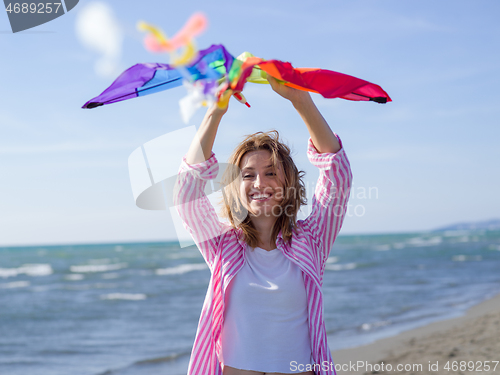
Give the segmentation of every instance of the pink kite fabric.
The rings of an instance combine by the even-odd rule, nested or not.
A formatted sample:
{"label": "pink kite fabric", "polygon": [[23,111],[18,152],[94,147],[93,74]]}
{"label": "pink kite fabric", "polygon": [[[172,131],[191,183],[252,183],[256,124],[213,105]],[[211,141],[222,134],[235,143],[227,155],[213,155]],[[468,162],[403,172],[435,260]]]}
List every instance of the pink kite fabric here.
{"label": "pink kite fabric", "polygon": [[[185,228],[189,231],[211,271],[211,277],[202,310],[188,368],[188,375],[222,375],[221,354],[221,334],[224,318],[224,298],[226,289],[232,279],[243,266],[245,262],[246,243],[242,237],[242,231],[219,221],[217,214],[204,192],[207,182],[217,176],[219,168],[215,153],[209,159],[199,164],[188,165],[184,156],[180,167],[174,195],[174,201],[176,208],[184,223]],[[319,169],[320,174],[312,200],[311,213],[306,219],[297,221],[298,227],[293,233],[291,240],[285,244],[280,232],[277,239],[277,247],[289,260],[298,265],[303,273],[308,305],[308,321],[314,369],[317,375],[330,375],[335,374],[333,359],[328,345],[324,319],[322,286],[325,264],[337,235],[341,228],[345,214],[352,180],[350,165],[343,147],[336,153],[319,153],[309,138],[307,155],[310,162]]]}

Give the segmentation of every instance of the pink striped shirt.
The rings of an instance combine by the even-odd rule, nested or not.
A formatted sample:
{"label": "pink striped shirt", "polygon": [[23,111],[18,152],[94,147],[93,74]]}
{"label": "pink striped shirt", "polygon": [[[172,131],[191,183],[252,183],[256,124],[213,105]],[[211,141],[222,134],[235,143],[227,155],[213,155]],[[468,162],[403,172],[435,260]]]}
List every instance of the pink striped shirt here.
{"label": "pink striped shirt", "polygon": [[[209,159],[199,164],[188,165],[184,156],[179,172],[175,188],[174,202],[187,230],[189,231],[211,271],[211,277],[202,310],[188,368],[188,375],[222,375],[221,356],[221,332],[224,319],[224,297],[226,289],[232,279],[243,266],[245,261],[244,254],[245,242],[242,238],[242,231],[220,221],[204,190],[208,180],[214,179],[218,173],[218,162],[213,152]],[[314,369],[317,375],[335,374],[332,356],[328,345],[323,313],[323,300],[322,287],[325,264],[345,216],[352,178],[349,162],[342,147],[337,153],[319,153],[309,138],[307,154],[310,162],[321,170],[312,201],[311,212],[305,220],[298,220],[290,242],[285,243],[280,232],[277,239],[277,247],[291,261],[298,265],[303,272],[308,304],[308,321]]]}

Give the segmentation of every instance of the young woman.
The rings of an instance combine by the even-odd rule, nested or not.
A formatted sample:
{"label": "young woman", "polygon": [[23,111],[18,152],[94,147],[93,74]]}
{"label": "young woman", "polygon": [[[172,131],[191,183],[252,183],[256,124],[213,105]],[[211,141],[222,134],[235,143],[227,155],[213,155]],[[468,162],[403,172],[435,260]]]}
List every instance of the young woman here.
{"label": "young woman", "polygon": [[277,131],[254,133],[237,146],[229,161],[235,168],[228,168],[224,176],[223,187],[224,202],[222,212],[231,224],[221,223],[204,192],[207,181],[217,178],[218,164],[212,149],[219,124],[225,112],[215,106],[209,109],[187,154],[183,159],[176,184],[175,204],[187,230],[191,233],[211,272],[211,278],[201,314],[187,374],[194,375],[334,374],[334,365],[328,345],[323,315],[322,283],[325,263],[344,219],[352,178],[349,163],[339,138],[334,134],[314,104],[309,93],[284,86],[269,76],[272,89],[291,102],[307,126],[310,136],[308,143],[308,157],[311,163],[319,168],[320,174],[308,217],[304,220],[296,220],[298,210],[305,201],[305,189],[302,180],[303,172],[298,171],[291,157],[289,148],[281,142]]}

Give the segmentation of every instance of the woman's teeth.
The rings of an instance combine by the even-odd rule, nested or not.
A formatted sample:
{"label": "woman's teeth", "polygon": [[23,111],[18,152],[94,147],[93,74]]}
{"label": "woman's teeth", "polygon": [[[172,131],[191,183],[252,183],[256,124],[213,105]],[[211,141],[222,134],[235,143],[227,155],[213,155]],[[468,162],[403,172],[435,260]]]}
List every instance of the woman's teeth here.
{"label": "woman's teeth", "polygon": [[256,200],[264,200],[270,197],[270,195],[255,195],[251,197],[253,198],[251,199]]}

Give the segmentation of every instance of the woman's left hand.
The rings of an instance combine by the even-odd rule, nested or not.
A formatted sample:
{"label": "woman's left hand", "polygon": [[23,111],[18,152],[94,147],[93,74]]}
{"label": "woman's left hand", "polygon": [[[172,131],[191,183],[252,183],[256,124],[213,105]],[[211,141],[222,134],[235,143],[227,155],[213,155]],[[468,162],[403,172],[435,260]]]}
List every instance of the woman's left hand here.
{"label": "woman's left hand", "polygon": [[300,90],[290,87],[286,86],[273,77],[267,74],[267,79],[271,86],[274,91],[284,98],[289,100],[295,105],[308,100],[311,100],[310,94],[306,91]]}

